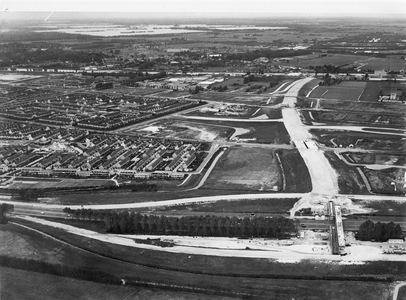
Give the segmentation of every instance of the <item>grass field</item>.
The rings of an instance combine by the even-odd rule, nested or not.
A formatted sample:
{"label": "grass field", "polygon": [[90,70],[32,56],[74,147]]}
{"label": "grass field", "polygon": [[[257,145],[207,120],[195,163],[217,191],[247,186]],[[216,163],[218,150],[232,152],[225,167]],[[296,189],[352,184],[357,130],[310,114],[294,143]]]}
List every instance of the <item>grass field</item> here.
{"label": "grass field", "polygon": [[171,211],[175,214],[181,214],[184,212],[211,213],[220,213],[224,214],[231,213],[253,213],[261,215],[268,214],[283,214],[290,210],[299,199],[295,198],[289,199],[269,199],[247,200],[242,200],[234,201],[225,200],[209,203],[186,205],[181,205],[173,207],[169,207],[164,209],[155,208],[154,213],[162,213],[166,214]]}
{"label": "grass field", "polygon": [[249,132],[238,136],[240,138],[256,139],[252,141],[255,143],[286,144],[290,144],[290,137],[283,123],[281,122],[268,122],[270,123],[262,122],[252,122],[246,123],[234,121],[203,120],[198,120],[198,124],[207,124],[213,126],[221,126],[235,128],[241,128],[249,130]]}
{"label": "grass field", "polygon": [[342,145],[342,147],[348,147],[352,144],[356,148],[366,149],[383,150],[397,150],[402,151],[406,149],[406,145],[400,136],[387,136],[382,135],[364,132],[356,132],[333,130],[311,129],[310,132],[316,137],[317,141],[330,147],[335,147],[331,140],[338,145]]}
{"label": "grass field", "polygon": [[266,104],[267,100],[269,99],[269,95],[267,94],[254,95],[250,95],[246,93],[241,93],[237,92],[233,93],[216,92],[208,91],[209,92],[200,93],[191,97],[191,99],[195,99],[211,101],[223,102],[241,104],[258,105],[262,105]]}
{"label": "grass field", "polygon": [[383,216],[406,216],[406,202],[400,201],[387,201],[389,200],[381,201],[370,201],[364,200],[352,199],[352,202],[357,205],[361,205],[363,207],[367,208],[371,208],[375,210],[374,215],[378,216],[382,215]]}
{"label": "grass field", "polygon": [[368,101],[373,102],[377,101],[381,90],[385,88],[405,88],[405,85],[401,83],[397,82],[384,82],[386,81],[380,82],[382,81],[373,82],[369,81],[371,82],[367,82],[366,88],[360,99],[360,101]]}
{"label": "grass field", "polygon": [[344,82],[337,85],[329,86],[319,86],[310,94],[310,98],[332,99],[349,100],[358,100],[364,90],[366,83],[364,82]]}
{"label": "grass field", "polygon": [[288,150],[278,151],[280,158],[282,163],[285,180],[285,187],[284,192],[310,192],[312,188],[311,180],[309,172],[305,163],[303,159],[297,149],[292,150]]}
{"label": "grass field", "polygon": [[139,129],[135,129],[134,132],[142,132],[146,136],[157,138],[189,139],[195,140],[197,139],[210,142],[218,138],[222,139],[230,137],[235,132],[232,127],[206,123],[198,121],[190,121],[182,119],[180,120],[161,120],[151,124],[147,127]]}
{"label": "grass field", "polygon": [[235,147],[228,150],[221,158],[213,170],[206,182],[203,188],[216,189],[245,190],[271,190],[276,185],[277,190],[281,190],[283,184],[281,171],[275,153],[268,149],[258,148]]}
{"label": "grass field", "polygon": [[186,91],[182,91],[166,90],[162,91],[158,90],[155,90],[159,92],[155,93],[154,92],[154,96],[162,97],[175,98],[181,97],[190,96],[190,92]]}
{"label": "grass field", "polygon": [[378,164],[399,165],[405,165],[406,157],[406,156],[400,155],[381,154],[363,153],[347,153],[347,154],[355,163],[366,164]]}
{"label": "grass field", "polygon": [[343,194],[369,194],[365,184],[355,167],[350,166],[346,164],[341,160],[332,152],[325,152],[325,156],[326,156],[330,163],[337,173],[338,177],[339,192]]}
{"label": "grass field", "polygon": [[406,193],[406,188],[403,187],[405,181],[400,179],[404,176],[405,170],[394,168],[387,169],[383,170],[370,170],[365,167],[364,172],[367,177],[372,189],[374,193],[389,194],[400,194],[402,195]]}
{"label": "grass field", "polygon": [[297,61],[291,62],[296,66],[302,67],[317,66],[328,65],[330,64],[336,66],[341,66],[354,63],[355,62],[361,62],[368,59],[368,56],[359,55],[335,54],[330,54],[330,53],[323,57],[316,53],[317,54],[312,54],[303,56]]}
{"label": "grass field", "polygon": [[[100,191],[76,193],[67,193],[47,196],[47,198],[39,198],[39,202],[52,204],[73,205],[106,204],[119,203],[137,203],[151,201],[158,201],[196,197],[223,195],[229,195],[231,190],[209,190],[203,189],[184,191],[181,189],[170,189],[160,190],[160,192],[142,192],[120,191]],[[243,194],[247,192],[236,190],[231,192],[234,194]],[[186,187],[182,188],[186,190]]]}
{"label": "grass field", "polygon": [[[253,106],[247,106],[241,105],[242,110],[239,115],[227,114],[219,114],[218,112],[210,111],[205,111],[195,110],[184,115],[189,116],[198,116],[207,117],[220,118],[245,119],[249,119],[253,117],[261,115],[261,110],[263,110],[259,107]],[[218,108],[219,105],[212,105],[214,106],[209,106],[209,108],[213,107]]]}
{"label": "grass field", "polygon": [[23,180],[16,178],[9,186],[10,189],[64,189],[87,188],[94,187],[115,186],[115,183],[113,181],[105,179],[106,180],[88,179],[79,180],[71,179],[57,179],[45,180],[42,178],[24,178]]}
{"label": "grass field", "polygon": [[[385,299],[389,294],[389,284],[385,282],[325,280],[311,279],[306,280],[300,279],[300,276],[338,276],[343,280],[348,276],[372,276],[376,275],[380,277],[391,276],[395,277],[404,276],[406,263],[402,262],[382,262],[368,263],[364,265],[343,265],[310,261],[304,261],[300,263],[284,264],[266,259],[246,259],[231,257],[213,257],[194,255],[187,255],[140,249],[108,244],[73,235],[64,231],[57,230],[47,226],[35,224],[31,225],[68,242],[101,254],[144,264],[181,269],[186,268],[188,273],[148,268],[105,258],[82,252],[84,257],[89,256],[93,258],[81,261],[98,270],[108,270],[121,278],[141,278],[145,281],[161,282],[183,286],[195,286],[205,289],[219,291],[228,291],[234,293],[245,292],[253,298],[278,299],[317,299],[321,297],[327,299],[349,299],[372,300]],[[224,276],[195,274],[189,272],[199,272],[215,274],[222,274]],[[231,277],[225,274],[239,274],[246,277]],[[288,279],[293,275],[298,279]],[[276,279],[281,276],[285,279]]]}
{"label": "grass field", "polygon": [[307,83],[299,90],[298,95],[303,97],[307,95],[313,88],[319,84],[320,80],[316,79],[314,79]]}
{"label": "grass field", "polygon": [[136,300],[147,299],[158,299],[156,300],[177,299],[183,300],[190,299],[194,300],[223,299],[233,299],[226,297],[222,297],[214,295],[208,295],[178,291],[171,291],[162,289],[131,286],[110,285],[75,279],[29,271],[0,267],[0,283],[2,288],[0,290],[0,298],[10,300],[32,299],[51,300],[65,300],[76,299],[91,300],[132,299]]}
{"label": "grass field", "polygon": [[360,111],[356,112],[342,111],[341,112],[337,111],[311,111],[312,118],[309,116],[306,117],[307,120],[319,122],[330,124],[353,125],[361,125],[374,126],[385,127],[404,128],[406,122],[406,118],[401,114],[372,114],[374,113]]}

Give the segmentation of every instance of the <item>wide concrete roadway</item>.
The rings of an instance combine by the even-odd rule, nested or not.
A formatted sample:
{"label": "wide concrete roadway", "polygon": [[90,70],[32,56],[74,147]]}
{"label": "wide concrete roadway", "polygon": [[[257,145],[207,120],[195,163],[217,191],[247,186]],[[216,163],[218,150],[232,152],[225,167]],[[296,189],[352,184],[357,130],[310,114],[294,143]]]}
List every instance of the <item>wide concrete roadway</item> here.
{"label": "wide concrete roadway", "polygon": [[312,141],[312,137],[307,128],[303,124],[297,111],[295,105],[299,91],[306,83],[310,82],[313,78],[305,78],[297,81],[288,91],[285,95],[283,102],[285,106],[282,111],[283,120],[285,127],[289,134],[291,139],[295,144],[306,165],[311,177],[312,187],[312,192],[320,194],[331,195],[338,194],[338,186],[337,175],[325,156],[324,156],[323,151],[318,148],[317,144]]}

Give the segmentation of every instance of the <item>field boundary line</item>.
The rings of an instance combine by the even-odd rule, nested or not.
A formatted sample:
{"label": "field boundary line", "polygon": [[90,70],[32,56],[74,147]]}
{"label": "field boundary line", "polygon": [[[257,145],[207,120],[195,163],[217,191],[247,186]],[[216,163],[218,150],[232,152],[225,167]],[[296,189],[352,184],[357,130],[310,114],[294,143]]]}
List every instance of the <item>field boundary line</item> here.
{"label": "field boundary line", "polygon": [[280,169],[281,167],[282,175],[282,182],[283,180],[282,187],[282,191],[285,191],[286,187],[286,184],[285,171],[282,164],[280,157],[278,153],[275,153],[279,163]]}

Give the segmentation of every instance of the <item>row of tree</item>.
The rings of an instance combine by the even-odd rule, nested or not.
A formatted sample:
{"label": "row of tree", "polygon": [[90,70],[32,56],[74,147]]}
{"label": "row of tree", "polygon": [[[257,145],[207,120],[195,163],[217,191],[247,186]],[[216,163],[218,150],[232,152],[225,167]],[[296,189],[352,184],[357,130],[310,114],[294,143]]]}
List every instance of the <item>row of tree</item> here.
{"label": "row of tree", "polygon": [[391,239],[398,239],[403,238],[402,230],[400,225],[392,222],[388,223],[383,223],[379,222],[375,223],[371,220],[367,220],[367,221],[361,224],[356,236],[357,239],[364,241],[369,241],[374,240],[378,242],[385,242]]}
{"label": "row of tree", "polygon": [[149,215],[131,212],[122,212],[100,211],[87,209],[73,210],[65,207],[64,212],[72,215],[73,217],[81,219],[97,219],[105,222],[107,232],[113,233],[132,234],[151,234],[174,235],[199,236],[239,237],[287,238],[296,232],[296,227],[292,220],[282,217],[269,218],[259,217],[249,218],[247,217],[243,218],[219,216],[195,216],[173,217]]}

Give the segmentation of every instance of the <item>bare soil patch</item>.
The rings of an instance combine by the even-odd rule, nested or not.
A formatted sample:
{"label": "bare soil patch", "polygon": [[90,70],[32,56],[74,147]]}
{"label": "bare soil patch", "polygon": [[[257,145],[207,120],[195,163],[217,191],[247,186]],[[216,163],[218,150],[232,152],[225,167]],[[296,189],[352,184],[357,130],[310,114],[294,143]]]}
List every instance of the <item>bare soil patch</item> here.
{"label": "bare soil patch", "polygon": [[237,147],[229,149],[222,157],[210,175],[203,188],[218,189],[225,189],[262,190],[272,190],[275,185],[277,190],[281,190],[283,184],[281,171],[276,157],[274,152],[268,149],[258,148],[250,148]]}

